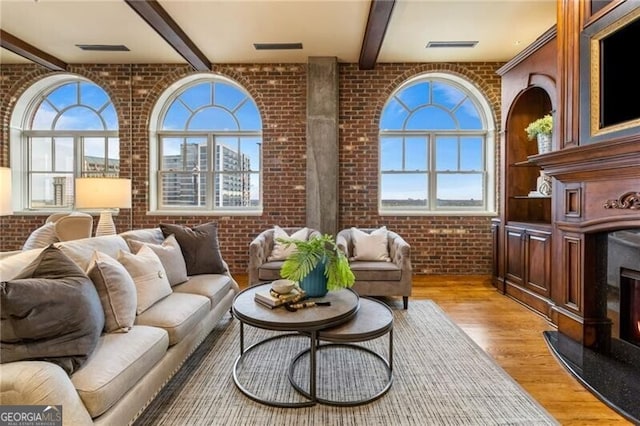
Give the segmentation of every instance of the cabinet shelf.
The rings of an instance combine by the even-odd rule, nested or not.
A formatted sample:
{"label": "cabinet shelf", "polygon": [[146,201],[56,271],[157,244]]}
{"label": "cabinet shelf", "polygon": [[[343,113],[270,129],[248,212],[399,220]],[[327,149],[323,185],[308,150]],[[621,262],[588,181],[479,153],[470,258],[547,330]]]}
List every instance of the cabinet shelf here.
{"label": "cabinet shelf", "polygon": [[519,161],[511,164],[511,166],[516,167],[534,167],[539,168],[539,166],[527,160],[523,161]]}
{"label": "cabinet shelf", "polygon": [[516,195],[509,198],[518,199],[528,199],[532,200],[547,199],[551,199],[551,196],[536,196],[520,195]]}

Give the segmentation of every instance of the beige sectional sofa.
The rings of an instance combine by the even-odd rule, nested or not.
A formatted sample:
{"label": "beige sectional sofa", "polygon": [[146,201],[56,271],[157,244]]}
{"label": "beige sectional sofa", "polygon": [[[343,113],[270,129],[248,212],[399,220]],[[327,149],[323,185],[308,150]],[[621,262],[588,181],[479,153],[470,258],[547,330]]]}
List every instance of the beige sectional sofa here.
{"label": "beige sectional sofa", "polygon": [[[190,276],[186,282],[173,286],[171,293],[137,316],[133,327],[127,332],[102,333],[95,348],[81,367],[69,376],[61,367],[51,362],[28,360],[0,364],[0,405],[63,405],[63,424],[76,426],[89,424],[122,425],[132,423],[222,318],[229,313],[232,300],[240,288],[228,272],[221,274],[204,274]],[[122,234],[57,243],[57,247],[86,271],[96,250],[115,258],[120,250],[131,252],[126,240],[133,239],[161,245],[164,237],[160,228],[129,231]],[[0,281],[10,280],[35,259],[43,249],[34,249],[0,259]]]}

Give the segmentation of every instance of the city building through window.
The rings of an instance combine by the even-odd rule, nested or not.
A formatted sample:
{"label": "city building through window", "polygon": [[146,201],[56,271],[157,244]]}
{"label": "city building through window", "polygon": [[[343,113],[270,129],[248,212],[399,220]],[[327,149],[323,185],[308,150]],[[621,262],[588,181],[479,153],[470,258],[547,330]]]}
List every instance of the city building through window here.
{"label": "city building through window", "polygon": [[159,104],[158,125],[153,139],[151,180],[155,190],[156,198],[152,205],[152,210],[166,211],[241,212],[261,210],[261,164],[262,122],[256,103],[243,88],[227,79],[207,75],[188,79],[173,93],[166,94]]}
{"label": "city building through window", "polygon": [[74,204],[74,177],[115,177],[119,176],[120,162],[117,113],[108,95],[100,86],[81,77],[72,75],[57,75],[39,81],[26,91],[17,103],[13,117],[11,134],[14,193],[20,195],[13,198],[20,201],[19,210],[71,210]]}

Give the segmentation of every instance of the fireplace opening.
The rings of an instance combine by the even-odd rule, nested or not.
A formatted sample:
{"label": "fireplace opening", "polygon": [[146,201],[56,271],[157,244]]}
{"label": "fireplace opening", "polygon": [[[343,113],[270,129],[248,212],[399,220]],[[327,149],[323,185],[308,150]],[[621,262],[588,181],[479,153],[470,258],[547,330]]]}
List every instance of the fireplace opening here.
{"label": "fireplace opening", "polygon": [[592,293],[597,296],[588,303],[594,303],[603,316],[606,316],[610,323],[610,332],[602,331],[602,336],[608,340],[592,349],[557,331],[544,331],[544,336],[551,350],[558,359],[575,377],[604,402],[633,423],[640,425],[640,406],[638,398],[640,394],[640,227],[588,235],[593,243],[589,247],[595,247],[602,256],[597,261],[596,279],[588,284],[597,286]]}
{"label": "fireplace opening", "polygon": [[611,335],[612,339],[619,339],[640,348],[640,269],[640,230],[633,229],[610,232],[607,239],[607,316],[612,322]]}
{"label": "fireplace opening", "polygon": [[623,268],[621,271],[620,282],[621,286],[620,291],[620,338],[640,347],[640,272]]}

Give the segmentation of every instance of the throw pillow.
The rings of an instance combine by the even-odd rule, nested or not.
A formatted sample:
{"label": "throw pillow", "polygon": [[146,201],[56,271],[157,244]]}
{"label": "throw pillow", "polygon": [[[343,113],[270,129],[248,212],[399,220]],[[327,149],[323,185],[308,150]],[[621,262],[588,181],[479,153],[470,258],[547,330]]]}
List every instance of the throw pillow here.
{"label": "throw pillow", "polygon": [[191,228],[185,226],[172,224],[161,224],[159,225],[165,238],[174,233],[182,252],[186,265],[188,275],[211,274],[221,274],[226,272],[226,266],[222,258],[219,246],[217,232],[217,223],[210,222]]}
{"label": "throw pillow", "polygon": [[288,239],[307,240],[309,232],[307,226],[295,232],[290,236],[280,226],[274,225],[274,247],[268,259],[270,261],[285,260],[298,249],[296,246],[292,244],[288,246],[276,240],[279,238]]}
{"label": "throw pillow", "polygon": [[369,261],[390,261],[388,249],[388,232],[385,225],[381,228],[374,230],[370,233],[367,233],[356,228],[355,227],[351,228],[354,250],[354,255],[352,260]]}
{"label": "throw pillow", "polygon": [[149,308],[158,301],[172,293],[172,290],[168,280],[163,266],[160,260],[153,250],[146,246],[144,246],[135,254],[127,252],[121,250],[118,255],[118,261],[124,266],[131,276],[136,287],[137,301],[136,314],[140,314]]}
{"label": "throw pillow", "polygon": [[137,253],[141,247],[145,245],[152,249],[158,256],[166,272],[170,285],[173,286],[185,282],[188,278],[185,261],[180,246],[176,240],[175,235],[171,234],[165,239],[161,245],[143,242],[131,239],[127,241],[133,253]]}
{"label": "throw pillow", "polygon": [[11,280],[0,283],[0,362],[5,363],[22,360],[44,360],[60,365],[69,375],[81,367],[95,348],[104,326],[104,314],[96,288],[84,272],[59,249],[52,245],[43,250],[40,255],[17,276]]}
{"label": "throw pillow", "polygon": [[22,250],[28,250],[38,248],[43,248],[49,246],[49,245],[59,241],[56,235],[55,230],[55,223],[49,222],[38,228],[31,233],[25,242],[23,246]]}
{"label": "throw pillow", "polygon": [[87,273],[96,287],[105,315],[105,332],[126,332],[134,325],[137,303],[137,295],[134,281],[122,264],[110,256],[101,252],[95,251],[93,257],[92,262]]}

